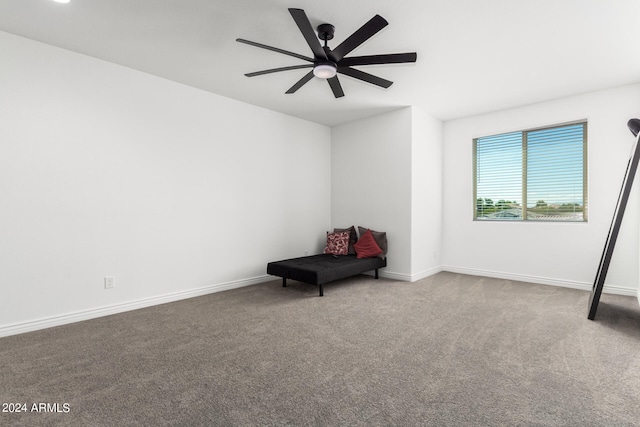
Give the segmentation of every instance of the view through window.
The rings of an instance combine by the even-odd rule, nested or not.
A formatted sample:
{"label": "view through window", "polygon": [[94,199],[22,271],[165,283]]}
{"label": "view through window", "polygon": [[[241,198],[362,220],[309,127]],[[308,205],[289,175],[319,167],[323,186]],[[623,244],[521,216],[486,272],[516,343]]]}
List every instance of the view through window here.
{"label": "view through window", "polygon": [[479,220],[577,221],[587,221],[587,172],[586,151],[587,122],[575,123],[477,138],[473,140],[474,148],[474,219]]}

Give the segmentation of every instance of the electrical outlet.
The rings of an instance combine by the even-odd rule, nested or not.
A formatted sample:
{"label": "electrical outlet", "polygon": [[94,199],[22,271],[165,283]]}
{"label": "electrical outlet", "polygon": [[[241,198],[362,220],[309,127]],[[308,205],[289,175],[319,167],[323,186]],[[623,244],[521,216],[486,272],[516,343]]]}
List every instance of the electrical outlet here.
{"label": "electrical outlet", "polygon": [[111,289],[115,287],[115,278],[112,276],[106,276],[104,279],[104,288],[107,289]]}
{"label": "electrical outlet", "polygon": [[308,250],[304,250],[304,256],[308,256]]}

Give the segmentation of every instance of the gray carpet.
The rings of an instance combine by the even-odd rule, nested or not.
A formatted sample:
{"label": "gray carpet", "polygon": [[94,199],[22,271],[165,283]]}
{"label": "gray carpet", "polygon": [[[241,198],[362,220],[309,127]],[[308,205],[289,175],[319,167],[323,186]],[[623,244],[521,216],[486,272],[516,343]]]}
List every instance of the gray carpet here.
{"label": "gray carpet", "polygon": [[0,339],[0,402],[25,402],[30,410],[33,403],[58,403],[60,412],[0,413],[0,425],[53,425],[96,426],[148,425],[223,426],[285,425],[298,426],[640,426],[640,311],[636,298],[604,295],[595,321],[586,320],[588,292],[449,273],[441,273],[413,284],[361,276],[327,285],[321,299],[315,287],[295,282],[282,289],[280,280],[107,317]]}

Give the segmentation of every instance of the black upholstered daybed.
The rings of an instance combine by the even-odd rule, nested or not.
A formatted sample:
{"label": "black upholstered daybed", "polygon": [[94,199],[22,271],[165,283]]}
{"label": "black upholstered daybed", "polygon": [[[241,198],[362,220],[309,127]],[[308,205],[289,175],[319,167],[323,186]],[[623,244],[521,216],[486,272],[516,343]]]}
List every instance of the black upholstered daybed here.
{"label": "black upholstered daybed", "polygon": [[[359,227],[361,237],[361,241],[357,241],[357,237],[354,226],[347,229],[335,229],[334,233],[347,232],[347,239],[344,243],[344,248],[334,249],[331,241],[333,234],[328,233],[327,246],[323,254],[295,258],[267,263],[267,274],[282,277],[282,286],[287,287],[287,279],[289,279],[319,286],[319,296],[323,296],[323,284],[371,271],[375,272],[375,279],[379,279],[378,269],[386,267],[387,263],[386,256],[387,248],[386,233],[376,232]],[[376,244],[372,244],[376,249],[371,250],[371,246],[364,242],[368,237],[370,242],[375,238]],[[362,238],[365,233],[370,235]]]}
{"label": "black upholstered daybed", "polygon": [[371,258],[357,258],[356,255],[343,255],[320,254],[309,256],[268,263],[267,268],[267,273],[276,276],[282,277],[282,283],[283,287],[287,286],[287,279],[290,279],[319,286],[319,295],[323,297],[323,285],[333,281],[353,276],[370,271],[375,270],[375,278],[378,279],[378,269],[386,266],[386,258],[373,257]]}

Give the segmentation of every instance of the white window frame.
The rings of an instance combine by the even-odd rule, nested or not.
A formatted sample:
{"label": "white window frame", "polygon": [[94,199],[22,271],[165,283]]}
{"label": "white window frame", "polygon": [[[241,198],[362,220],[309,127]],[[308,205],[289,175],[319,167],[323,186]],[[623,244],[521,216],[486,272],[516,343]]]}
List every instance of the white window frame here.
{"label": "white window frame", "polygon": [[[473,220],[481,222],[494,222],[498,221],[535,222],[585,223],[588,222],[588,178],[587,174],[588,168],[587,156],[588,146],[587,120],[578,120],[580,121],[567,122],[559,124],[527,129],[519,131],[507,132],[479,137],[473,139]],[[537,219],[532,219],[528,218],[527,207],[528,202],[527,197],[527,135],[532,132],[577,125],[579,124],[583,125],[582,191],[583,211],[582,219],[567,220],[559,218]],[[521,217],[514,218],[486,217],[478,217],[478,207],[477,203],[478,199],[477,188],[478,181],[477,144],[479,139],[511,134],[518,132],[522,134],[522,171],[521,194]]]}

